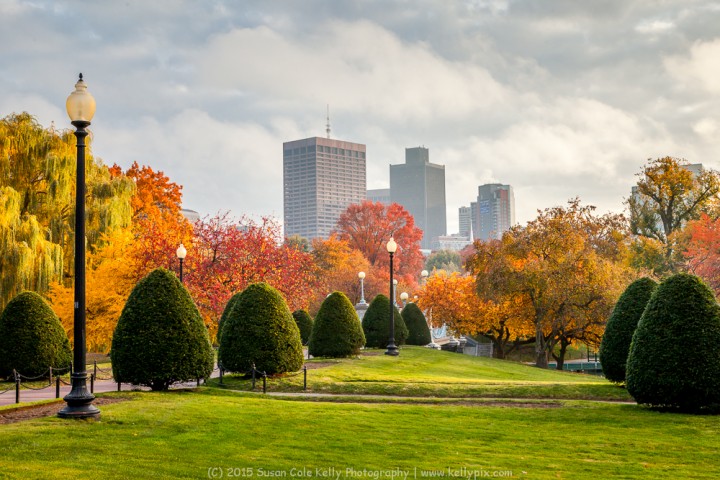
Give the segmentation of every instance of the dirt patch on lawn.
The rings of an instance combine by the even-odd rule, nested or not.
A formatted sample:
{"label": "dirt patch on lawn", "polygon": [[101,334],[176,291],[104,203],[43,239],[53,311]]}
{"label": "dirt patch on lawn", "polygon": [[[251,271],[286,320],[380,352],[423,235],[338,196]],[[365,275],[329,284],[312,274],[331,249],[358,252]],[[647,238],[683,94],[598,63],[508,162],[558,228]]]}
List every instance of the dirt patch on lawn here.
{"label": "dirt patch on lawn", "polygon": [[[0,424],[9,424],[31,419],[52,416],[56,415],[66,404],[62,401],[58,401],[51,403],[28,406],[23,406],[10,410],[4,410],[0,411]],[[93,402],[94,405],[103,405],[130,400],[126,398],[100,397],[95,399]]]}
{"label": "dirt patch on lawn", "polygon": [[315,362],[311,363],[306,363],[305,366],[307,370],[311,370],[316,369],[337,365],[337,362]]}

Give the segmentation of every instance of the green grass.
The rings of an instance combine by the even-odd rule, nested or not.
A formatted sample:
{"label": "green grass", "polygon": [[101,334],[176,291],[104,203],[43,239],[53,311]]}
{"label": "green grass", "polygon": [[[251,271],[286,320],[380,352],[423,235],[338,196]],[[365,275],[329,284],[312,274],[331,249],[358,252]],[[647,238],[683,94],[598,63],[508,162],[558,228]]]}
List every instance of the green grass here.
{"label": "green grass", "polygon": [[373,472],[397,468],[410,474],[408,478],[422,478],[420,472],[457,470],[512,471],[513,478],[673,478],[719,478],[720,470],[716,455],[720,445],[720,418],[712,416],[690,416],[652,411],[633,405],[574,401],[555,403],[552,408],[525,408],[443,404],[434,405],[371,403],[314,403],[202,388],[196,392],[126,392],[105,395],[126,398],[126,402],[103,405],[101,421],[68,421],[53,417],[0,426],[0,448],[3,452],[2,471],[3,478],[55,479],[60,478],[209,478],[208,473],[236,473],[237,478],[266,478],[259,474],[276,471],[290,479],[292,470],[311,473],[303,478],[321,479],[316,473],[341,473],[340,478],[372,478],[346,475],[348,468]]}
{"label": "green grass", "polygon": [[[379,350],[370,350],[358,358],[336,360],[320,359],[308,361],[310,366],[317,363],[330,365],[308,370],[308,390],[317,393],[457,397],[552,398],[610,400],[632,400],[625,390],[609,383],[601,377],[560,371],[539,369],[515,362],[462,355],[448,352],[431,350],[421,347],[404,347],[399,357],[386,356]],[[302,392],[303,375],[290,375],[268,379],[268,390],[274,392]],[[250,380],[239,376],[227,375],[223,378],[224,388],[248,391],[251,387]],[[217,378],[207,382],[212,386],[221,387]],[[259,380],[256,389],[261,385]]]}

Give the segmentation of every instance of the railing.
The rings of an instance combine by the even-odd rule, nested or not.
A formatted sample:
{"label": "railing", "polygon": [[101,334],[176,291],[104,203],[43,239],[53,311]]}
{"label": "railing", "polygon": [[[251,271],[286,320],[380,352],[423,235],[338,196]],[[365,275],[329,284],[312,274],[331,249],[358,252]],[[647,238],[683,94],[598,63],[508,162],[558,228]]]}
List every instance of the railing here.
{"label": "railing", "polygon": [[[250,370],[243,372],[233,372],[246,376],[251,376],[252,383],[251,390],[255,391],[258,375],[262,378],[263,387],[262,388],[263,394],[267,394],[267,374],[265,371],[261,371],[257,369],[254,363],[253,363]],[[297,376],[303,374],[303,390],[307,390],[307,365],[303,365],[302,370],[291,374],[286,374],[284,378]],[[223,377],[226,371],[223,366],[219,363],[219,385],[225,385],[223,382]]]}

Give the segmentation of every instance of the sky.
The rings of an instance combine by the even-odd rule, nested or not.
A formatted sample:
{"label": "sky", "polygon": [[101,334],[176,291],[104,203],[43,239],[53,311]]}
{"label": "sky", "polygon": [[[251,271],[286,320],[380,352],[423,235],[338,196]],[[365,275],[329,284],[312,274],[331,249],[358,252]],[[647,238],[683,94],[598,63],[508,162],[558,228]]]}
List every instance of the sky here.
{"label": "sky", "polygon": [[674,156],[715,169],[720,168],[720,3],[706,0],[527,0],[360,0],[246,1],[194,0],[113,1],[47,0],[0,0],[0,117],[27,110],[45,127],[71,128],[63,105],[81,71],[98,105],[92,126],[93,153],[109,165],[130,166],[134,161],[161,171],[183,186],[183,207],[208,215],[227,210],[236,216],[273,216],[283,221],[282,142],[325,134],[326,110],[329,104],[332,138],[367,144],[367,188],[388,188],[390,164],[403,163],[405,147],[429,147],[431,162],[446,165],[448,234],[458,231],[458,207],[474,202],[479,184],[502,183],[514,186],[517,222],[531,221],[539,210],[563,204],[575,196],[602,212],[621,212],[637,174],[649,158]]}

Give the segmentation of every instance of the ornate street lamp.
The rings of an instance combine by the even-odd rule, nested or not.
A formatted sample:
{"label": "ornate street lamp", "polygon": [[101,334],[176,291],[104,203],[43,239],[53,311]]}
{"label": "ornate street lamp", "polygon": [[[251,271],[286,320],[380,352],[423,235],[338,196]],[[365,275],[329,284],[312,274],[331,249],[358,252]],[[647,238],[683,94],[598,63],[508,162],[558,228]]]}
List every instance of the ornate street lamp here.
{"label": "ornate street lamp", "polygon": [[403,307],[405,307],[407,305],[408,297],[409,299],[409,295],[407,292],[403,292],[400,294],[400,298],[402,302]]}
{"label": "ornate street lamp", "polygon": [[422,270],[421,272],[422,284],[424,285],[426,281],[429,274],[430,273],[426,270]]}
{"label": "ornate street lamp", "polygon": [[74,352],[73,371],[71,375],[71,391],[63,398],[67,405],[57,413],[60,418],[98,418],[101,412],[92,402],[95,397],[87,389],[86,354],[86,285],[85,274],[86,262],[85,255],[86,227],[85,212],[86,189],[85,172],[85,138],[88,134],[86,129],[90,124],[95,112],[96,104],[80,74],[74,90],[67,99],[66,108],[72,124],[76,129],[74,133],[77,139],[76,202],[75,213],[74,304]]}
{"label": "ornate street lamp", "polygon": [[183,281],[183,263],[185,258],[187,254],[187,250],[183,245],[182,242],[177,249],[176,251],[176,255],[179,261],[179,279],[182,284]]}
{"label": "ornate street lamp", "polygon": [[386,246],[390,259],[390,294],[392,299],[389,303],[390,307],[390,318],[389,340],[387,348],[386,355],[397,356],[399,355],[399,350],[395,344],[394,333],[394,310],[395,312],[394,298],[393,263],[393,256],[397,249],[397,245],[392,236]]}
{"label": "ornate street lamp", "polygon": [[364,279],[366,275],[365,272],[362,271],[358,273],[358,277],[360,280],[361,294],[361,298],[359,302],[359,305],[364,305],[367,303],[364,297]]}

